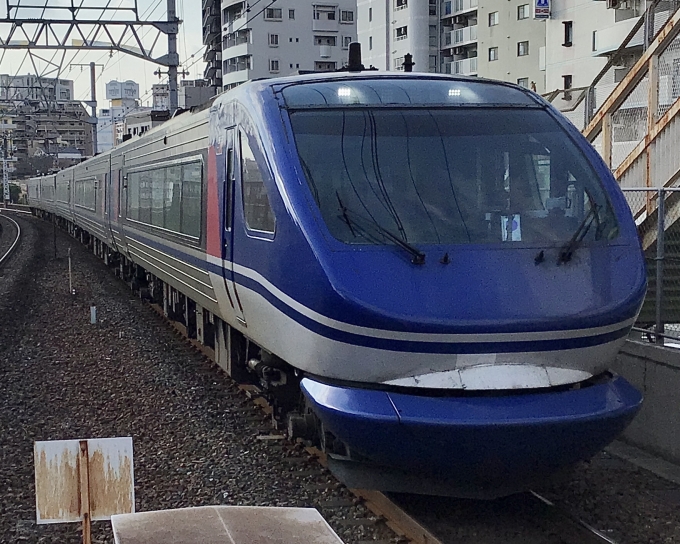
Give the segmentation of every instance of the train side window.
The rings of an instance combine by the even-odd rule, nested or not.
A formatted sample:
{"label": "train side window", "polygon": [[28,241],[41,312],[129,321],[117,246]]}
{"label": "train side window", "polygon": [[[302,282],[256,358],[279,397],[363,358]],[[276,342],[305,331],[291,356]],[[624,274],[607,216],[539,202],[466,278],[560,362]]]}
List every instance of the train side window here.
{"label": "train side window", "polygon": [[140,173],[131,173],[126,177],[128,178],[127,185],[127,218],[133,220],[139,220],[139,195]]}
{"label": "train side window", "polygon": [[152,186],[151,171],[141,171],[139,177],[139,214],[138,221],[149,224],[151,223],[151,206]]}
{"label": "train side window", "polygon": [[252,230],[271,233],[275,233],[275,217],[269,201],[261,170],[258,165],[245,133],[240,132],[241,170],[241,185],[243,197],[244,214],[247,227]]}
{"label": "train side window", "polygon": [[202,178],[202,165],[199,161],[182,165],[182,173],[181,232],[195,237],[200,237],[201,217],[201,200]]}
{"label": "train side window", "polygon": [[109,192],[108,185],[109,176],[106,172],[104,175],[103,199],[104,203],[104,214],[108,216],[108,211],[107,196]]}
{"label": "train side window", "polygon": [[166,168],[159,168],[151,171],[151,224],[160,227],[164,227],[164,206],[165,196],[164,194],[166,174]]}
{"label": "train side window", "polygon": [[165,217],[164,228],[176,232],[180,232],[181,226],[181,201],[182,173],[181,166],[172,166],[166,169],[166,175],[164,199],[165,203],[164,207],[165,211]]}

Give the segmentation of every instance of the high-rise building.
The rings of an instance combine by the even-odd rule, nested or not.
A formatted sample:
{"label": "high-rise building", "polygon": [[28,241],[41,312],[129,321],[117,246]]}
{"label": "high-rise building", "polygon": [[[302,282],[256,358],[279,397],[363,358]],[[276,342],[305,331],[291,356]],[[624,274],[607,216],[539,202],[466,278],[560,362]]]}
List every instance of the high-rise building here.
{"label": "high-rise building", "polygon": [[203,58],[206,63],[204,74],[204,78],[215,95],[222,91],[222,51],[221,28],[221,5],[220,0],[202,0],[203,30],[203,43],[206,47]]}
{"label": "high-rise building", "polygon": [[[645,10],[645,2],[637,0],[580,3],[575,0],[553,0],[550,18],[547,22],[546,43],[546,90],[550,91],[588,86],[603,68],[612,54],[617,50]],[[643,47],[645,30],[643,25],[628,45],[628,49],[619,62],[619,67],[610,74],[610,81],[602,83],[609,86],[609,92],[622,79],[641,54]],[[655,28],[659,29],[665,22],[668,17],[668,12],[657,12],[654,21]],[[606,89],[600,88],[600,95],[604,93]],[[601,102],[602,95],[597,100]]]}
{"label": "high-rise building", "polygon": [[104,108],[99,110],[97,127],[97,153],[101,153],[109,150],[121,139],[117,137],[117,125],[123,126],[125,115],[129,112],[134,111],[138,111],[140,94],[139,88],[139,84],[131,80],[120,82],[115,80],[107,83],[106,88],[106,97],[109,101],[109,108]]}
{"label": "high-rise building", "polygon": [[152,110],[158,111],[169,110],[169,84],[152,84]]}
{"label": "high-rise building", "polygon": [[181,80],[179,89],[178,90],[178,106],[183,109],[188,109],[192,107],[199,106],[209,100],[214,94],[212,88],[208,86],[207,82],[203,79],[196,80]]}
{"label": "high-rise building", "polygon": [[244,0],[223,0],[221,7],[222,64],[221,69],[222,83],[225,90],[251,79],[289,75],[305,70],[328,71],[339,69],[347,63],[349,44],[357,39],[356,16],[356,0],[337,0],[329,4],[314,3],[307,0],[289,0],[284,4],[278,3],[248,8]]}
{"label": "high-rise building", "polygon": [[402,70],[405,54],[413,54],[413,71],[476,75],[508,81],[543,91],[545,77],[539,60],[545,52],[545,21],[535,19],[534,4],[524,0],[490,0],[480,7],[477,0],[358,0],[358,38],[362,45],[364,65],[372,65],[383,70]]}
{"label": "high-rise building", "polygon": [[53,103],[70,101],[74,100],[74,85],[72,80],[56,79],[36,76],[31,74],[14,76],[5,74],[0,74],[0,100],[32,102]]}

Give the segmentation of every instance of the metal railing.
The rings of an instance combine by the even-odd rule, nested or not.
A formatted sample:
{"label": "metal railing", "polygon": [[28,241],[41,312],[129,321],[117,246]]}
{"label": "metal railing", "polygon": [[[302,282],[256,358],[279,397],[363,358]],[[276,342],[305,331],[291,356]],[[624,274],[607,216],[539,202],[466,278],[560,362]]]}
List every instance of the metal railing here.
{"label": "metal railing", "polygon": [[[566,115],[579,130],[584,130],[593,119],[605,103],[607,99],[624,79],[623,75],[632,72],[630,48],[639,44],[641,33],[643,49],[648,49],[652,44],[655,38],[659,36],[669,20],[676,13],[680,3],[676,0],[652,0],[643,16],[639,17],[616,51],[609,58],[608,62],[588,86],[576,88],[555,90],[544,95],[544,97]],[[661,93],[667,92],[664,88]],[[670,67],[670,73],[674,68]]]}
{"label": "metal railing", "polygon": [[680,220],[680,187],[662,187],[660,188],[623,188],[624,193],[633,213],[646,259],[649,285],[646,299],[638,319],[637,326],[653,334],[653,339],[662,345],[665,337],[672,336],[680,339]]}

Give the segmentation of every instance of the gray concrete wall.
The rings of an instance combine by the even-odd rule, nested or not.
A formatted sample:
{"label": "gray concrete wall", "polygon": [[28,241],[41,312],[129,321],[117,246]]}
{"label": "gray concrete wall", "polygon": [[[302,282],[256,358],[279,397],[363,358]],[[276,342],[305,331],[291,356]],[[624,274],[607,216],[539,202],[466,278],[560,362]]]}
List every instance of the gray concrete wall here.
{"label": "gray concrete wall", "polygon": [[624,440],[676,464],[680,464],[680,351],[630,340],[625,343],[611,369],[623,376],[643,393],[644,401],[640,412],[623,435]]}

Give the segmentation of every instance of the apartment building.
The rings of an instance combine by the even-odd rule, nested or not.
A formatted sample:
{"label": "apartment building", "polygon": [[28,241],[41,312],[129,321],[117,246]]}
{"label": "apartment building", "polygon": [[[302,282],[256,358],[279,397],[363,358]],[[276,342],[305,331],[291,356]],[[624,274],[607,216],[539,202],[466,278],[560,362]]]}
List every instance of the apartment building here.
{"label": "apartment building", "polygon": [[[545,72],[544,65],[545,51],[546,21],[534,18],[534,2],[527,0],[497,0],[478,6],[477,12],[478,22],[476,34],[479,61],[477,74],[481,77],[491,78],[515,83],[534,90],[540,93],[545,91]],[[454,30],[454,32],[465,32],[464,26],[462,30]]]}
{"label": "apartment building", "polygon": [[29,74],[25,75],[16,75],[0,74],[0,100],[50,103],[55,102],[64,102],[74,100],[74,82],[69,80],[41,77]]}
{"label": "apartment building", "polygon": [[281,1],[262,8],[248,8],[244,0],[223,0],[221,5],[222,65],[221,74],[223,89],[227,90],[250,79],[282,76],[294,74],[300,71],[333,71],[347,64],[349,44],[357,39],[356,20],[356,0],[337,0],[332,3],[313,3],[306,0],[293,0]]}
{"label": "apartment building", "polygon": [[[581,2],[574,0],[553,0],[551,8],[551,17],[546,23],[546,56],[545,63],[547,91],[588,86],[607,63],[608,59],[618,48],[645,10],[645,2],[638,0],[627,0],[620,2],[616,0]],[[640,55],[643,47],[644,37],[644,25],[631,42],[618,70],[611,73],[611,81],[606,82],[613,89],[616,83],[621,80]],[[657,14],[654,25],[658,28],[664,23],[667,17]]]}
{"label": "apartment building", "polygon": [[362,45],[364,64],[370,64],[384,70],[402,70],[405,53],[413,54],[414,71],[447,73],[487,77],[504,80],[534,88],[539,92],[544,90],[545,78],[539,62],[545,46],[545,22],[535,18],[534,4],[523,0],[491,0],[480,7],[477,0],[358,0],[358,38]]}

